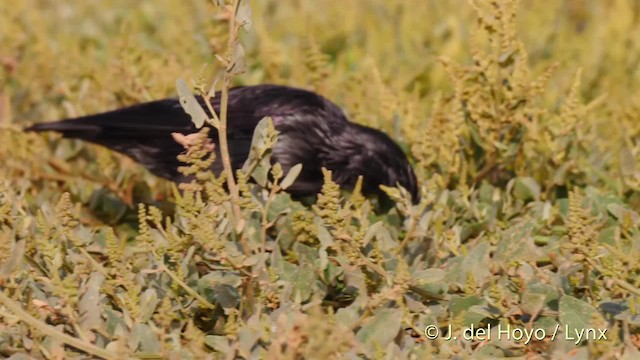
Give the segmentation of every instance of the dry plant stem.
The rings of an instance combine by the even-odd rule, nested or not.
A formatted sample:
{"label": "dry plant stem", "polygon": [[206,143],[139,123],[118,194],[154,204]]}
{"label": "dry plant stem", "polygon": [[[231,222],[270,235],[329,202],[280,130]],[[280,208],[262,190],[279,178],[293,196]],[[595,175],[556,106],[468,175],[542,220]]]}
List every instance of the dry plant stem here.
{"label": "dry plant stem", "polygon": [[0,302],[18,318],[22,321],[46,335],[54,338],[68,345],[83,351],[94,356],[106,359],[122,359],[121,354],[114,353],[89,343],[65,334],[51,326],[44,323],[35,318],[21,308],[21,306],[8,297],[3,291],[0,291]]}
{"label": "dry plant stem", "polygon": [[[240,264],[236,264],[231,258],[223,255],[220,256],[220,261],[224,261],[228,263],[235,270],[239,271],[245,275],[246,276],[252,276],[252,274],[245,269],[244,270],[244,266]],[[225,268],[221,268],[225,270],[227,269]]]}
{"label": "dry plant stem", "polygon": [[[235,219],[235,224],[240,221],[241,213],[239,206],[239,191],[233,175],[233,170],[231,166],[230,158],[227,139],[227,133],[229,89],[232,77],[231,66],[232,62],[231,55],[237,39],[238,27],[236,23],[236,16],[241,0],[235,0],[233,13],[230,19],[230,35],[228,43],[228,49],[227,66],[224,78],[224,84],[222,88],[218,134],[219,136],[220,150],[224,171],[226,175],[228,188],[229,187]],[[248,244],[241,244],[246,255],[248,255]]]}
{"label": "dry plant stem", "polygon": [[[637,288],[631,284],[621,279],[614,278],[613,280],[617,285],[626,290],[632,293],[637,296],[640,296],[640,289]],[[587,262],[592,266],[598,271],[602,274],[604,272],[602,268],[595,263],[592,259],[586,258]]]}
{"label": "dry plant stem", "polygon": [[[216,306],[209,302],[192,289],[185,283],[179,278],[179,276],[166,267],[162,261],[159,267],[161,271],[164,271],[174,281],[188,293],[192,296],[198,301],[206,308],[214,309]],[[155,224],[157,228],[166,239],[170,239],[169,235],[166,232],[160,224],[156,222]],[[156,259],[160,258],[157,253],[153,252]]]}
{"label": "dry plant stem", "polygon": [[208,122],[218,130],[219,130],[220,120],[213,106],[212,105],[210,100],[212,96],[208,94],[206,94],[205,96],[204,94],[205,103],[208,109],[212,115],[212,120],[211,118]]}
{"label": "dry plant stem", "polygon": [[[234,67],[233,52],[237,41],[239,27],[236,21],[236,17],[240,4],[241,0],[234,0],[233,9],[230,19],[230,34],[228,42],[228,46],[224,82],[221,93],[221,100],[218,132],[220,147],[220,152],[230,194],[234,216],[234,228],[238,231],[238,225],[242,220],[242,214],[239,205],[240,201],[239,196],[239,190],[235,181],[233,171],[231,165],[227,139],[227,133],[229,90]],[[246,279],[243,284],[247,308],[246,314],[250,315],[252,311],[254,302],[254,285],[253,276]],[[239,242],[245,256],[251,256],[251,249],[245,236],[241,234]]]}
{"label": "dry plant stem", "polygon": [[266,251],[266,233],[269,228],[274,224],[268,221],[268,214],[271,204],[276,192],[280,189],[277,181],[273,185],[269,193],[268,198],[266,201],[265,206],[262,213],[261,230],[260,238],[261,246],[261,252],[264,254]]}
{"label": "dry plant stem", "polygon": [[[163,264],[161,263],[159,266],[161,270],[167,274],[174,281],[188,293],[201,303],[205,307],[211,309],[215,309],[215,305],[209,302],[192,289],[186,284],[174,273],[170,270]],[[153,254],[156,255],[158,254]]]}
{"label": "dry plant stem", "polygon": [[225,84],[222,91],[222,95],[220,111],[220,125],[218,130],[222,161],[224,170],[232,201],[232,205],[236,224],[240,219],[242,215],[239,206],[239,193],[237,185],[234,178],[230,160],[227,139],[227,117],[228,95],[228,89],[230,82],[230,76],[225,75]]}

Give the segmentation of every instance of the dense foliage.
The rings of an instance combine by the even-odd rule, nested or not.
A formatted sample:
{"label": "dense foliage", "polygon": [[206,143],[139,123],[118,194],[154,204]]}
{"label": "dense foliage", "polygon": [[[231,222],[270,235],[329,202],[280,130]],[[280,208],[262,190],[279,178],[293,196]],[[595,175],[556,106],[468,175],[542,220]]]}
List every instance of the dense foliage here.
{"label": "dense foliage", "polygon": [[[191,358],[409,358],[469,356],[584,359],[594,357],[634,359],[640,357],[640,167],[640,3],[634,0],[564,0],[560,1],[462,0],[260,0],[234,11],[204,0],[102,1],[0,0],[0,339],[0,355],[14,359],[86,357]],[[358,191],[342,193],[326,170],[324,188],[313,205],[295,202],[283,191],[295,177],[267,161],[277,133],[266,119],[255,133],[252,158],[236,179],[206,171],[214,156],[198,140],[182,157],[197,180],[179,187],[154,177],[130,160],[90,144],[21,132],[25,124],[93,113],[176,94],[176,80],[184,77],[193,91],[206,94],[219,74],[218,84],[284,83],[317,91],[338,103],[353,121],[382,129],[403,145],[413,162],[422,187],[422,202],[412,206],[404,189],[385,189],[397,206],[384,213]],[[595,330],[588,340],[575,335],[586,328]],[[427,328],[440,332],[436,339],[427,338]],[[478,328],[490,327],[493,337],[487,338]]]}

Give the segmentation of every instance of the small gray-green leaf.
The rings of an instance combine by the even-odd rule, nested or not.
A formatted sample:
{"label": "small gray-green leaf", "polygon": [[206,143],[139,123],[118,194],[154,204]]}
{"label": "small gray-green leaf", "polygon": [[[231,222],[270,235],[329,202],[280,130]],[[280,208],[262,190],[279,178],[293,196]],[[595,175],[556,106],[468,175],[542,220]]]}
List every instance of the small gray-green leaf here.
{"label": "small gray-green leaf", "polygon": [[265,117],[259,121],[259,122],[255,128],[253,133],[250,151],[249,155],[243,166],[243,171],[248,172],[255,163],[255,167],[251,173],[252,178],[260,185],[264,187],[266,184],[270,167],[270,157],[268,154],[262,157],[261,154],[265,147],[265,141],[264,139],[272,122],[271,117]]}
{"label": "small gray-green leaf", "polygon": [[82,329],[87,331],[101,328],[102,320],[100,305],[101,297],[100,290],[105,280],[105,276],[99,272],[93,272],[90,276],[89,281],[84,285],[82,290],[83,292],[79,302],[80,318],[79,324]]}
{"label": "small gray-green leaf", "polygon": [[293,275],[291,281],[293,288],[294,294],[300,297],[300,301],[305,301],[309,299],[313,292],[313,286],[316,279],[315,271],[314,267],[308,264],[304,264],[299,266]]}
{"label": "small gray-green leaf", "polygon": [[511,62],[516,52],[516,50],[512,49],[508,49],[499,55],[498,63],[502,66],[503,66]]}
{"label": "small gray-green leaf", "polygon": [[231,348],[229,344],[229,340],[224,336],[206,335],[204,339],[205,344],[215,350],[221,353],[231,353]]}
{"label": "small gray-green leaf", "polygon": [[6,277],[10,275],[22,262],[25,250],[26,241],[23,239],[17,242],[13,242],[11,248],[10,253],[8,258],[5,263],[0,264],[0,278]]}
{"label": "small gray-green leaf", "polygon": [[443,281],[445,277],[445,271],[441,269],[433,268],[428,269],[418,270],[412,273],[412,279],[411,283],[413,286],[412,291],[423,297],[429,298],[442,296],[448,288],[448,285]]}
{"label": "small gray-green leaf", "polygon": [[394,187],[390,187],[383,185],[379,185],[380,189],[384,192],[393,200],[397,202],[401,201],[402,197],[399,189]]}
{"label": "small gray-green leaf", "polygon": [[463,266],[468,274],[466,275],[473,274],[475,280],[480,284],[482,284],[489,278],[490,274],[488,269],[486,265],[489,261],[489,251],[490,251],[488,242],[484,242],[473,248],[465,258]]}
{"label": "small gray-green leaf", "polygon": [[252,19],[252,11],[249,4],[249,0],[243,0],[240,4],[237,11],[236,16],[236,21],[242,26],[245,31],[251,31],[252,22],[251,17]]}
{"label": "small gray-green leaf", "polygon": [[[545,306],[551,310],[556,311],[558,310],[558,301],[559,297],[558,290],[552,286],[544,284],[533,284],[528,286],[523,295],[523,297],[529,296],[526,294],[531,293],[543,295],[544,297]],[[525,302],[524,297],[522,302]]]}
{"label": "small gray-green leaf", "polygon": [[231,74],[239,74],[245,72],[247,67],[245,57],[245,51],[243,47],[240,43],[236,43],[236,44],[233,50],[233,60],[232,62],[233,66],[231,70]]}
{"label": "small gray-green leaf", "polygon": [[347,307],[338,309],[336,313],[335,318],[336,323],[344,326],[351,327],[355,325],[359,320],[359,308],[357,304],[353,304]]}
{"label": "small gray-green leaf", "polygon": [[534,261],[539,254],[537,252],[534,244],[532,235],[535,227],[531,222],[521,222],[513,225],[501,232],[499,241],[493,256],[500,261],[507,262],[513,259],[519,259],[523,261],[528,260]]}
{"label": "small gray-green leaf", "polygon": [[195,97],[191,91],[189,87],[183,79],[178,79],[176,82],[177,91],[179,96],[179,101],[185,112],[191,116],[191,120],[197,128],[201,128],[204,124],[208,117],[206,113]]}
{"label": "small gray-green leaf", "polygon": [[515,198],[523,200],[538,200],[540,196],[541,191],[540,186],[533,178],[529,177],[520,177],[516,179],[513,190],[513,194]]}
{"label": "small gray-green leaf", "polygon": [[357,333],[357,338],[371,350],[383,348],[395,338],[401,326],[403,316],[402,315],[402,310],[398,309],[383,309],[373,316],[370,322],[366,323]]}
{"label": "small gray-green leaf", "polygon": [[220,284],[213,287],[213,292],[216,302],[220,304],[224,308],[232,308],[236,306],[239,302],[240,298],[237,288],[226,284]]}
{"label": "small gray-green leaf", "polygon": [[331,234],[321,222],[320,218],[316,218],[315,223],[317,227],[318,233],[318,239],[321,243],[322,247],[327,248],[334,244],[334,239],[332,235]]}
{"label": "small gray-green leaf", "polygon": [[417,286],[438,282],[444,279],[445,275],[444,270],[436,268],[430,268],[428,269],[420,270],[413,272],[412,277],[412,283]]}
{"label": "small gray-green leaf", "polygon": [[521,308],[525,313],[533,315],[537,315],[542,309],[545,303],[546,297],[544,294],[535,293],[531,292],[525,292],[522,297],[521,304]]}
{"label": "small gray-green leaf", "polygon": [[381,220],[369,226],[362,241],[362,245],[365,246],[371,241],[371,239],[379,233],[384,224]]}
{"label": "small gray-green leaf", "polygon": [[160,353],[162,348],[155,332],[146,324],[135,324],[132,330],[131,336],[129,339],[129,344],[132,349],[138,349],[138,351],[146,353]]}
{"label": "small gray-green leaf", "polygon": [[620,165],[621,171],[624,176],[631,176],[635,174],[636,170],[636,159],[632,152],[625,146],[621,149],[620,154]]}
{"label": "small gray-green leaf", "polygon": [[566,327],[570,334],[575,334],[575,331],[580,332],[591,327],[591,321],[595,315],[600,314],[597,310],[589,304],[572,296],[566,295],[560,299],[559,308],[559,317],[560,323]]}
{"label": "small gray-green leaf", "polygon": [[287,174],[284,178],[281,183],[281,187],[284,191],[285,190],[292,185],[295,180],[299,175],[303,167],[301,163],[299,163],[290,168],[289,172]]}
{"label": "small gray-green leaf", "polygon": [[155,311],[156,308],[160,301],[158,298],[156,290],[153,288],[149,288],[144,291],[140,297],[140,307],[142,311],[141,318],[143,322],[149,320]]}
{"label": "small gray-green leaf", "polygon": [[268,158],[264,158],[259,161],[257,166],[256,166],[251,174],[253,178],[260,186],[265,187],[267,183],[268,179],[268,173],[270,169],[270,163]]}
{"label": "small gray-green leaf", "polygon": [[449,304],[449,310],[455,315],[468,311],[471,306],[478,305],[483,303],[483,299],[479,297],[475,296],[464,296],[466,297],[458,296],[452,296],[451,300]]}

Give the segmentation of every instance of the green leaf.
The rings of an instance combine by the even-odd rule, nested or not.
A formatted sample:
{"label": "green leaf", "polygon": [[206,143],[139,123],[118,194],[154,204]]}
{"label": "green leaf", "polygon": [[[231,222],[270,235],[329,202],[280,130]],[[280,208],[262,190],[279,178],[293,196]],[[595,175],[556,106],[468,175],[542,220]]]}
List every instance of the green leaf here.
{"label": "green leaf", "polygon": [[541,311],[544,306],[546,297],[544,294],[539,294],[531,292],[525,292],[522,297],[521,302],[521,308],[525,313],[533,315],[537,314]]}
{"label": "green leaf", "polygon": [[265,153],[266,142],[265,138],[267,137],[269,128],[274,126],[271,117],[263,117],[256,126],[253,133],[250,152],[243,166],[243,171],[248,172],[253,164],[257,164],[250,175],[260,186],[265,187],[268,180],[268,174],[271,167],[269,152]]}
{"label": "green leaf", "polygon": [[573,162],[565,162],[557,169],[553,176],[553,183],[557,185],[561,185],[565,184],[567,177],[568,174],[570,170],[574,164]]}
{"label": "green leaf", "polygon": [[529,177],[518,177],[515,181],[513,188],[513,194],[515,198],[522,200],[538,200],[540,197],[540,193],[541,191],[540,186],[533,178]]}
{"label": "green leaf", "polygon": [[205,344],[215,350],[221,353],[230,353],[232,350],[229,344],[229,340],[224,336],[206,335],[204,339]]}
{"label": "green leaf", "polygon": [[240,297],[238,289],[242,283],[242,279],[238,274],[228,271],[216,271],[208,274],[199,279],[197,284],[198,292],[204,295],[207,300],[218,303],[225,308],[235,307],[239,303]]}
{"label": "green leaf", "polygon": [[371,350],[383,348],[395,338],[400,330],[403,316],[401,309],[382,309],[372,316],[372,318],[358,331],[357,336],[358,340]]}
{"label": "green leaf", "polygon": [[79,324],[82,329],[86,331],[100,329],[102,325],[102,320],[100,302],[103,296],[100,295],[100,291],[105,280],[105,276],[101,273],[96,271],[91,274],[88,281],[82,288],[82,295],[78,304],[79,312],[81,315]]}
{"label": "green leaf", "polygon": [[468,310],[472,306],[481,304],[485,301],[481,298],[476,296],[464,296],[466,297],[458,296],[452,296],[451,300],[449,304],[449,310],[455,315],[457,315]]}
{"label": "green leaf", "polygon": [[148,321],[155,312],[156,308],[160,301],[158,298],[156,290],[153,288],[149,288],[144,291],[140,297],[140,307],[142,311],[141,318],[142,322]]}
{"label": "green leaf", "polygon": [[89,205],[89,208],[93,211],[94,215],[106,223],[113,224],[118,222],[127,214],[128,206],[124,201],[107,189],[101,188],[92,193]]}
{"label": "green leaf", "polygon": [[534,243],[533,232],[536,226],[530,221],[525,221],[513,225],[502,231],[497,247],[494,254],[495,259],[502,262],[508,262],[514,259],[525,261],[535,261],[539,255]]}
{"label": "green leaf", "polygon": [[234,46],[232,54],[233,58],[231,63],[233,67],[230,70],[232,74],[240,74],[245,72],[247,68],[245,57],[245,51],[243,47],[239,41]]}
{"label": "green leaf", "polygon": [[317,278],[314,267],[310,264],[306,263],[297,267],[296,271],[291,275],[290,280],[293,286],[293,296],[299,296],[301,301],[306,301],[312,296],[313,290],[314,285]]}
{"label": "green leaf", "polygon": [[270,171],[271,166],[268,159],[264,158],[260,159],[258,164],[253,171],[251,175],[256,182],[262,187],[266,187],[268,179],[269,169]]}
{"label": "green leaf", "polygon": [[395,187],[391,187],[383,185],[379,185],[380,189],[388,195],[392,200],[398,202],[402,200],[401,194],[399,189]]}
{"label": "green leaf", "polygon": [[141,352],[148,353],[161,353],[162,347],[155,332],[146,324],[141,324],[139,323],[134,325],[131,334],[131,336],[128,341],[130,348],[135,349]]}
{"label": "green leaf", "polygon": [[559,294],[557,289],[552,286],[545,284],[537,283],[533,283],[535,284],[528,285],[523,295],[524,296],[528,294],[539,294],[544,296],[544,303],[547,308],[553,311],[558,311],[558,304]]}
{"label": "green leaf", "polygon": [[384,223],[381,221],[379,221],[369,226],[366,232],[362,241],[362,245],[365,246],[370,242],[373,237],[380,233],[384,226]]}
{"label": "green leaf", "polygon": [[420,270],[413,272],[412,277],[412,283],[416,286],[420,286],[428,284],[432,284],[443,280],[445,276],[445,271],[441,269],[435,268]]}
{"label": "green leaf", "polygon": [[599,312],[589,304],[572,296],[566,295],[560,299],[559,308],[559,318],[560,322],[569,332],[569,334],[564,334],[574,336],[575,334],[592,327],[591,324],[594,316],[599,316]]}
{"label": "green leaf", "polygon": [[495,359],[504,358],[506,355],[504,351],[498,347],[494,345],[489,344],[481,347],[474,354],[476,357],[486,359],[491,359],[491,358]]}
{"label": "green leaf", "polygon": [[185,112],[190,115],[193,123],[198,129],[202,127],[208,118],[208,116],[191,91],[189,87],[183,79],[178,79],[176,82],[177,91],[179,96],[179,101]]}
{"label": "green leaf", "polygon": [[[285,216],[292,211],[292,201],[290,195],[287,193],[281,192],[277,193],[271,203],[268,213],[268,221],[273,221],[280,217]],[[282,235],[286,232],[284,230],[279,232],[278,236]]]}
{"label": "green leaf", "polygon": [[636,172],[636,159],[632,152],[625,146],[620,150],[620,168],[623,176],[633,176]]}
{"label": "green leaf", "polygon": [[291,167],[289,171],[282,181],[280,185],[283,190],[285,190],[291,186],[299,175],[302,170],[303,165],[299,163]]}
{"label": "green leaf", "polygon": [[543,329],[548,333],[552,333],[555,329],[558,324],[558,323],[555,318],[544,316],[540,316],[535,320],[534,325],[532,328],[539,328]]}
{"label": "green leaf", "polygon": [[114,310],[109,307],[104,309],[106,324],[107,333],[112,336],[117,334],[118,329],[126,328],[126,325],[121,313]]}
{"label": "green leaf", "polygon": [[238,349],[238,355],[245,355],[235,358],[243,358],[247,359],[254,358],[258,358],[255,356],[251,356],[252,352],[252,349],[255,349],[257,344],[261,337],[262,333],[259,329],[260,325],[256,320],[256,316],[249,319],[248,326],[243,328],[239,329],[238,334],[238,338],[236,342],[236,346]]}
{"label": "green leaf", "polygon": [[318,232],[318,239],[323,247],[327,248],[333,245],[334,243],[334,239],[330,232],[326,228],[323,224],[322,226],[322,221],[317,217],[316,216],[315,222]]}
{"label": "green leaf", "polygon": [[348,327],[353,327],[359,321],[360,317],[360,309],[358,305],[354,303],[345,308],[341,308],[336,312],[335,319],[336,323]]}
{"label": "green leaf", "polygon": [[240,302],[240,295],[237,287],[225,284],[219,284],[214,286],[212,290],[213,292],[215,301],[219,304],[224,308],[235,308]]}
{"label": "green leaf", "polygon": [[463,266],[467,274],[473,274],[474,277],[478,284],[483,284],[487,279],[490,275],[487,265],[489,261],[489,254],[490,246],[488,242],[482,242],[471,250],[464,260],[464,264]]}
{"label": "green leaf", "polygon": [[250,31],[252,26],[252,11],[248,0],[242,0],[239,5],[238,10],[236,14],[236,21],[242,26],[245,31]]}
{"label": "green leaf", "polygon": [[512,62],[514,57],[517,52],[517,50],[512,48],[510,48],[501,53],[498,59],[498,63],[503,67],[507,66],[508,65]]}
{"label": "green leaf", "polygon": [[23,262],[23,258],[25,250],[26,241],[23,239],[18,241],[12,241],[9,258],[7,258],[5,262],[0,264],[0,280],[5,277],[7,277]]}
{"label": "green leaf", "polygon": [[463,284],[467,277],[467,274],[465,270],[464,256],[459,256],[448,260],[444,268],[445,272],[445,282],[451,284],[457,283],[459,284]]}
{"label": "green leaf", "polygon": [[429,269],[419,270],[413,272],[411,276],[411,283],[413,286],[412,291],[421,296],[427,297],[440,296],[447,292],[448,286],[444,280],[446,274],[444,270],[440,269],[433,268]]}

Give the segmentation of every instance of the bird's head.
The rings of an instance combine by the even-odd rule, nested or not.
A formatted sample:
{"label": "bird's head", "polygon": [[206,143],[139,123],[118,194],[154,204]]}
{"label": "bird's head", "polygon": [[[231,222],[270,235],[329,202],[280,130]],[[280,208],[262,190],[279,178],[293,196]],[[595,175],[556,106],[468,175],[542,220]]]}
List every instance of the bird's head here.
{"label": "bird's head", "polygon": [[334,181],[342,186],[353,187],[357,180],[358,176],[363,175],[362,192],[367,195],[376,195],[386,197],[379,185],[393,187],[400,185],[410,193],[414,203],[419,202],[419,189],[414,171],[402,149],[386,134],[377,130],[356,124],[350,124],[349,128],[331,142],[337,151],[331,151],[329,162],[334,170],[333,175]]}

